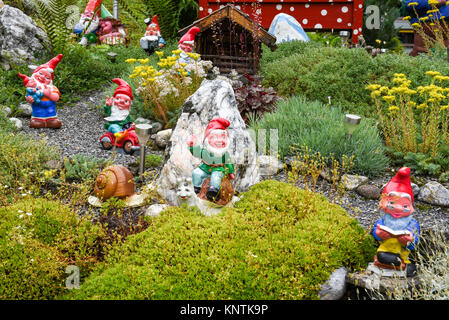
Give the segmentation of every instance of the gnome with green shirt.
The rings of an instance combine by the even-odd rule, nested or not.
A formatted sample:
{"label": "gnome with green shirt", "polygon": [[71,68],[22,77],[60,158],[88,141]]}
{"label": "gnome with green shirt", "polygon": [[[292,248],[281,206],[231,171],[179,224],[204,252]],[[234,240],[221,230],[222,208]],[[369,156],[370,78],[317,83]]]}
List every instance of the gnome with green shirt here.
{"label": "gnome with green shirt", "polygon": [[234,165],[231,161],[231,157],[228,151],[230,144],[230,139],[229,134],[226,128],[231,124],[227,119],[221,118],[215,118],[209,122],[204,134],[203,147],[197,144],[197,138],[193,134],[187,141],[189,148],[192,155],[202,160],[202,164],[192,171],[192,181],[194,188],[196,194],[200,193],[204,180],[210,177],[210,186],[206,194],[207,199],[211,201],[215,200],[220,190],[222,182],[225,176],[228,175],[230,179],[234,179]]}

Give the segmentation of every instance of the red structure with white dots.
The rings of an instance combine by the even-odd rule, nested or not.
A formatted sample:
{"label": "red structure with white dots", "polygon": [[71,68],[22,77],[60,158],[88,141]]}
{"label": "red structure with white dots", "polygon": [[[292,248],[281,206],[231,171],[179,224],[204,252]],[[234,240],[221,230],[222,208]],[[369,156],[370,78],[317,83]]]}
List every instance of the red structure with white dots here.
{"label": "red structure with white dots", "polygon": [[251,19],[261,24],[264,28],[268,29],[273,19],[277,14],[282,13],[288,14],[294,17],[302,26],[305,31],[317,31],[346,30],[352,32],[352,42],[357,43],[358,37],[362,34],[363,20],[363,0],[259,0],[199,0],[199,19],[203,18],[218,9],[228,4],[232,4],[242,11],[250,15]]}

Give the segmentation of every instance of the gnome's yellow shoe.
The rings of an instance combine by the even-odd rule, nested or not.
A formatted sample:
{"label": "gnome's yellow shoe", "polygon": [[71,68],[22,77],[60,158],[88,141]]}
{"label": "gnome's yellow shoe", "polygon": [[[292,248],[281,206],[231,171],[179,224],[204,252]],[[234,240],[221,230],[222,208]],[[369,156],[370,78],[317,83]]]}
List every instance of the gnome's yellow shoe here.
{"label": "gnome's yellow shoe", "polygon": [[127,130],[123,132],[118,132],[113,135],[116,137],[116,141],[119,142],[126,136],[127,132]]}

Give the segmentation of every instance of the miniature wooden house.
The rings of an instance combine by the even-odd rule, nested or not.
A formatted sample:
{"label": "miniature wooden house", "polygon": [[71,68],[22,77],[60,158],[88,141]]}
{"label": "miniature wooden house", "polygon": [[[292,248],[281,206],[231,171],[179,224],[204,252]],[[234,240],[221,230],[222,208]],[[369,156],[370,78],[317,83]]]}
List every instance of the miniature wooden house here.
{"label": "miniature wooden house", "polygon": [[261,44],[263,43],[273,50],[276,49],[276,38],[270,34],[259,24],[251,20],[249,16],[232,5],[226,5],[207,16],[194,22],[193,24],[179,31],[181,36],[187,32],[190,28],[195,26],[199,28],[200,32],[196,35],[195,43],[196,47],[195,51],[200,54],[202,59],[211,61],[219,68],[221,73],[229,73],[233,68],[240,74],[257,74],[259,62],[262,51]]}

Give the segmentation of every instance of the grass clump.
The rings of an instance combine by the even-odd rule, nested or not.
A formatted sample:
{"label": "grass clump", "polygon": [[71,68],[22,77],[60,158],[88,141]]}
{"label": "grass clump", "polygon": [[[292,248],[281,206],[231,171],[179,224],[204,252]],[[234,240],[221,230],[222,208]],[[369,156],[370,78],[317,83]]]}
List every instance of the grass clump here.
{"label": "grass clump", "polygon": [[27,198],[11,206],[0,208],[0,299],[53,299],[63,292],[65,285],[65,280],[68,276],[65,272],[65,268],[70,265],[76,265],[79,269],[82,278],[91,270],[102,254],[104,232],[102,228],[84,219],[79,219],[75,213],[61,203],[42,199]]}
{"label": "grass clump", "polygon": [[158,217],[150,220],[148,229],[139,234],[128,237],[124,243],[110,251],[104,264],[82,283],[80,289],[70,293],[67,298],[78,299],[317,299],[320,285],[325,282],[333,270],[343,265],[352,269],[362,268],[371,260],[375,250],[374,240],[340,207],[331,203],[323,197],[277,181],[265,181],[252,187],[234,207],[218,215],[205,218],[197,210],[175,207],[170,208]]}
{"label": "grass clump", "polygon": [[385,148],[374,123],[368,119],[364,118],[356,129],[351,138],[347,137],[344,125],[344,114],[339,108],[326,106],[319,102],[307,102],[303,97],[293,97],[278,103],[276,112],[266,114],[258,120],[252,122],[250,127],[256,131],[262,129],[269,130],[278,129],[278,145],[280,157],[293,156],[304,145],[308,147],[312,153],[320,153],[322,157],[334,158],[341,163],[344,156],[353,157],[353,166],[351,171],[355,173],[370,176],[377,176],[388,166],[388,159],[385,154]]}

